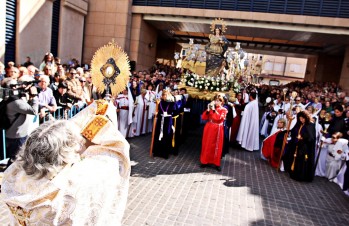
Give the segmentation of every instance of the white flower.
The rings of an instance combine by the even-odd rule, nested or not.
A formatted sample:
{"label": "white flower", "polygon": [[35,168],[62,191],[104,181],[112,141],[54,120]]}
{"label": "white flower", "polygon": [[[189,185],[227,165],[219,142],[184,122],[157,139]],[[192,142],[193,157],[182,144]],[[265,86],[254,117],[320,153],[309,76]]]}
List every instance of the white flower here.
{"label": "white flower", "polygon": [[215,89],[218,91],[221,89],[217,88]]}
{"label": "white flower", "polygon": [[213,87],[211,87],[211,90],[213,90]]}
{"label": "white flower", "polygon": [[206,91],[208,88],[206,85],[205,87]]}

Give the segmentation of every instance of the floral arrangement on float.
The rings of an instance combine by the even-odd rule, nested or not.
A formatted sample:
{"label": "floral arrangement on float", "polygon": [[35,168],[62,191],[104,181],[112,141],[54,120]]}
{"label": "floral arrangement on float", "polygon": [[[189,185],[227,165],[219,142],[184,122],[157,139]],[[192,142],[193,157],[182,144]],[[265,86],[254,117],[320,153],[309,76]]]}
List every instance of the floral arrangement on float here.
{"label": "floral arrangement on float", "polygon": [[241,85],[243,81],[241,77],[231,77],[230,79],[226,79],[226,73],[221,76],[201,76],[191,72],[192,71],[187,71],[184,75],[184,77],[183,82],[184,82],[186,86],[193,87],[201,91],[218,92],[230,91],[231,90],[235,92],[236,93],[240,91]]}

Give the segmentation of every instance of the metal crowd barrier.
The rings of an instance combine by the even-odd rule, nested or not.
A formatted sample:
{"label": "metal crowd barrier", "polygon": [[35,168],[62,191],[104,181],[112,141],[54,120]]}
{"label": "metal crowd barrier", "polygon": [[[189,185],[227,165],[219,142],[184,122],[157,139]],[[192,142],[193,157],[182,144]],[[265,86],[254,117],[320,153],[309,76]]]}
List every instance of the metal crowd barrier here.
{"label": "metal crowd barrier", "polygon": [[[52,114],[54,119],[69,119],[73,117],[79,112],[84,109],[87,105],[84,106],[80,108],[75,107],[71,110],[68,110],[67,114],[67,118],[64,117],[64,109],[61,107],[57,107],[57,110]],[[0,157],[0,161],[4,159],[6,159],[6,130],[2,129],[1,133],[2,139],[2,143],[1,147],[2,149],[2,153],[0,153],[1,159]],[[50,118],[49,116],[48,120],[44,116],[42,123],[47,121],[50,120]],[[36,120],[40,120],[37,118],[40,116],[36,115],[33,123],[35,123]],[[47,109],[46,111],[48,112]]]}

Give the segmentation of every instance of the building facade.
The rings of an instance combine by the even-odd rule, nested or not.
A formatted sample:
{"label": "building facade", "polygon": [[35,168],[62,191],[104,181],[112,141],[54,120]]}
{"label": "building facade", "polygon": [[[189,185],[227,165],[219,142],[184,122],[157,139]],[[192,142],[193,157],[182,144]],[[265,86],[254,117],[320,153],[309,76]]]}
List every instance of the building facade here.
{"label": "building facade", "polygon": [[48,52],[52,52],[54,56],[58,56],[64,60],[75,58],[80,60],[83,52],[83,43],[82,45],[84,31],[85,17],[87,14],[88,4],[88,0],[6,0],[0,2],[0,8],[5,10],[1,10],[0,15],[0,61],[4,62],[13,61],[17,64],[21,64],[25,62],[27,56],[30,56],[32,61],[35,65],[39,65],[43,59],[44,55]]}
{"label": "building facade", "polygon": [[46,52],[51,52],[58,56],[65,62],[75,58],[83,63],[89,63],[95,51],[113,39],[127,52],[136,70],[141,70],[150,68],[157,58],[172,59],[174,52],[181,49],[180,43],[188,42],[189,38],[194,38],[195,42],[203,44],[207,43],[211,21],[215,18],[223,18],[229,27],[225,35],[230,42],[241,42],[242,47],[248,51],[257,52],[268,55],[284,55],[290,57],[303,57],[308,58],[305,79],[312,81],[335,81],[345,87],[349,87],[349,1],[331,0],[305,0],[291,1],[257,0],[248,1],[236,0],[208,0],[204,1],[196,0],[128,0],[6,0],[0,2],[0,8],[5,9],[0,11],[0,61],[5,62],[12,60],[18,63],[24,63],[26,56],[30,56],[33,62],[38,66]]}

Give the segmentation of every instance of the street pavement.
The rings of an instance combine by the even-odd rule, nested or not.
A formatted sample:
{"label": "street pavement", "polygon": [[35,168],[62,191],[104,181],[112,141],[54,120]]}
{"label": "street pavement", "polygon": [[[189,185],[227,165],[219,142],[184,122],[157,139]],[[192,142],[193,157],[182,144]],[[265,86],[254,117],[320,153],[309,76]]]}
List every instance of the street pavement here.
{"label": "street pavement", "polygon": [[136,164],[132,169],[128,204],[122,225],[260,225],[349,225],[349,199],[336,184],[328,182],[325,178],[316,177],[312,183],[302,183],[290,179],[286,173],[281,173],[270,167],[265,161],[260,159],[260,155],[257,151],[252,153],[239,149],[230,149],[230,153],[222,159],[222,172],[218,172],[213,168],[200,168],[199,161],[202,133],[202,128],[190,132],[186,142],[181,146],[179,156],[172,156],[167,160],[159,158],[149,159],[149,145],[151,136],[147,136],[130,139],[131,149],[131,158]]}
{"label": "street pavement", "polygon": [[[127,207],[123,218],[122,225],[157,225],[205,225],[209,226],[222,225],[311,225],[349,225],[349,199],[336,184],[329,182],[323,178],[316,177],[312,183],[303,183],[294,181],[285,173],[281,173],[270,167],[265,161],[260,159],[260,155],[257,151],[252,153],[239,149],[230,148],[230,153],[222,159],[222,173],[210,167],[200,169],[199,160],[201,145],[202,128],[190,131],[184,144],[180,148],[179,156],[171,156],[167,159],[149,157],[149,148],[151,135],[143,136],[129,139],[131,147],[130,151],[132,163],[132,174],[130,180],[129,194]],[[7,225],[6,208],[0,199],[0,225]]]}

